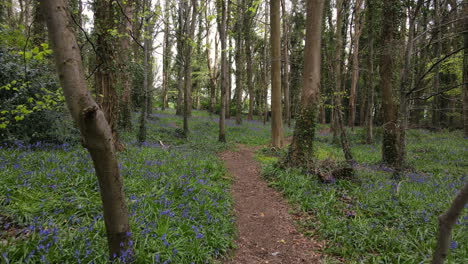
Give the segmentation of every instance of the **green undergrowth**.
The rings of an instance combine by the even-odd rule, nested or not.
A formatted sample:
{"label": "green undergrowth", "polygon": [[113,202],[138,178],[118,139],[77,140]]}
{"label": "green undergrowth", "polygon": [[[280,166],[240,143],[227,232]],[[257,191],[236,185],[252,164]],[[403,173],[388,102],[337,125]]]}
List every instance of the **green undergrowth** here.
{"label": "green undergrowth", "polygon": [[[234,143],[253,145],[268,143],[270,126],[256,121],[245,121],[238,127],[231,120],[227,120],[227,144],[217,142],[218,129],[217,116],[211,116],[205,112],[196,111],[190,121],[190,134],[188,139],[181,138],[182,119],[168,111],[151,114],[148,123],[147,141],[140,145],[135,142],[137,132],[122,132],[121,137],[126,146],[126,150],[118,154],[131,221],[132,243],[135,250],[135,263],[216,263],[233,246],[234,230],[230,192],[230,180],[216,152],[233,147]],[[0,263],[107,263],[107,246],[100,198],[92,164],[86,151],[80,145],[46,145],[39,143],[27,146],[19,142],[14,145],[0,147]],[[138,118],[136,113],[133,121],[136,128]]]}
{"label": "green undergrowth", "polygon": [[[317,176],[306,174],[296,169],[281,169],[275,165],[278,158],[270,156],[267,151],[261,151],[257,156],[264,166],[263,173],[270,185],[283,192],[292,204],[296,205],[303,216],[300,224],[306,234],[328,241],[325,253],[337,256],[347,263],[429,263],[434,248],[438,225],[437,216],[447,209],[458,191],[468,179],[468,142],[459,131],[434,133],[423,130],[409,130],[408,135],[408,164],[410,168],[400,180],[392,180],[392,170],[380,164],[381,151],[379,143],[368,145],[362,144],[364,131],[358,127],[355,131],[349,131],[353,155],[357,162],[356,171],[356,181],[339,180],[332,184],[321,183]],[[466,206],[454,229],[447,263],[468,263],[468,211]],[[331,136],[322,128],[317,137],[316,153],[319,160],[329,159],[344,160],[340,147],[331,143]]]}

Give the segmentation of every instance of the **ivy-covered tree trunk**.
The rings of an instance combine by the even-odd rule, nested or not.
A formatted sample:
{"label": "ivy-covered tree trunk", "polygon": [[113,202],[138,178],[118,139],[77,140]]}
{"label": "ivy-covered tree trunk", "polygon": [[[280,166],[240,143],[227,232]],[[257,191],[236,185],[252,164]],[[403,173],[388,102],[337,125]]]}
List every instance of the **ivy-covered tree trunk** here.
{"label": "ivy-covered tree trunk", "polygon": [[320,99],[321,63],[321,44],[322,20],[324,0],[309,0],[307,3],[306,42],[302,93],[300,110],[297,115],[293,138],[285,162],[286,165],[292,167],[301,167],[312,168],[314,159],[314,145],[315,133],[317,122],[318,107]]}
{"label": "ivy-covered tree trunk", "polygon": [[95,81],[96,97],[105,114],[107,120],[112,130],[113,139],[116,150],[122,150],[123,146],[120,141],[117,129],[117,123],[119,119],[119,102],[116,89],[117,87],[117,78],[115,74],[118,67],[117,60],[117,56],[114,44],[117,40],[116,37],[111,34],[112,30],[116,28],[114,13],[115,7],[112,1],[102,0],[97,0],[95,4],[95,13],[94,24],[95,34],[97,35],[96,46],[96,65],[101,65],[97,69],[95,75]]}
{"label": "ivy-covered tree trunk", "polygon": [[105,228],[106,228],[110,260],[125,254],[131,258],[132,252],[130,244],[131,237],[128,214],[123,185],[119,170],[115,149],[112,138],[112,131],[105,117],[104,113],[94,100],[87,87],[80,52],[75,35],[71,27],[70,17],[65,0],[41,0],[42,6],[47,23],[50,39],[54,53],[57,70],[68,107],[81,132],[84,147],[88,149],[92,159],[98,180],[103,205]]}
{"label": "ivy-covered tree trunk", "polygon": [[393,166],[396,165],[398,158],[398,139],[397,116],[395,97],[393,91],[395,83],[393,76],[395,69],[395,61],[396,53],[395,40],[397,33],[398,24],[394,22],[398,20],[398,0],[388,0],[384,1],[383,10],[382,35],[382,52],[380,60],[380,82],[382,102],[383,120],[383,127],[382,158],[383,162]]}

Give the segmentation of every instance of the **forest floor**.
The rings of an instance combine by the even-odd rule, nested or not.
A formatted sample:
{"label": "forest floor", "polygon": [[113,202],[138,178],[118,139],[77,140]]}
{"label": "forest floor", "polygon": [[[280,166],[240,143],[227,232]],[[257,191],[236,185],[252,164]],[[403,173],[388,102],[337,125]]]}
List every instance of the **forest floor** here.
{"label": "forest floor", "polygon": [[238,145],[237,150],[224,151],[220,155],[228,171],[234,179],[232,186],[232,193],[236,218],[236,225],[238,234],[236,243],[237,249],[233,258],[229,263],[320,263],[318,250],[322,247],[320,243],[307,238],[296,230],[292,216],[288,213],[290,209],[287,203],[278,192],[269,187],[260,175],[260,168],[258,162],[253,159],[255,148],[242,145]]}

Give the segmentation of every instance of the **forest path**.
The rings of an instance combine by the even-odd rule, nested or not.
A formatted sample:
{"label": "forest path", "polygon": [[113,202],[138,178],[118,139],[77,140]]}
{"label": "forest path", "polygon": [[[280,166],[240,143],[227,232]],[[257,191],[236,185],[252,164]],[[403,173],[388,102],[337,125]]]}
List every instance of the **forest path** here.
{"label": "forest path", "polygon": [[236,219],[236,225],[238,232],[236,253],[227,263],[237,264],[278,263],[288,264],[303,263],[320,263],[320,254],[316,250],[320,247],[320,243],[310,240],[297,231],[293,223],[293,218],[288,212],[290,208],[279,193],[267,186],[266,182],[261,178],[259,164],[254,159],[254,148],[238,145],[238,149],[234,151],[227,151],[219,154],[226,167],[234,179],[231,191],[234,199]]}

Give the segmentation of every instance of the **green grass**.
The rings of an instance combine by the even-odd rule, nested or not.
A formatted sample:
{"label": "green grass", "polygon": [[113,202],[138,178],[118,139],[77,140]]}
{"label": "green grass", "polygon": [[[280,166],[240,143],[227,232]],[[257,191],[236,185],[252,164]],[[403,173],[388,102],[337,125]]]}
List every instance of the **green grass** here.
{"label": "green grass", "polygon": [[[360,128],[350,133],[353,155],[360,165],[357,170],[356,181],[339,180],[333,184],[323,184],[313,175],[308,175],[296,169],[281,170],[275,164],[275,158],[266,159],[263,154],[258,154],[264,165],[264,175],[271,185],[283,192],[285,196],[305,214],[301,223],[305,233],[317,236],[327,241],[326,253],[341,257],[348,263],[429,263],[434,248],[437,231],[437,216],[447,209],[457,192],[467,180],[468,168],[468,143],[459,132],[449,132],[433,133],[423,130],[411,130],[408,134],[408,162],[412,169],[399,181],[393,181],[389,169],[379,164],[381,155],[380,143],[369,145],[361,144],[363,132]],[[468,211],[466,207],[453,232],[452,248],[446,263],[468,263]],[[331,136],[318,134],[316,151],[318,159],[333,158],[339,160],[345,160],[339,146],[331,144]]]}
{"label": "green grass", "polygon": [[[135,133],[122,133],[121,137],[126,144],[126,150],[118,154],[130,215],[132,236],[135,252],[136,263],[214,263],[233,247],[234,230],[230,192],[230,182],[221,161],[216,157],[216,152],[230,148],[236,143],[253,145],[268,143],[270,126],[256,121],[245,121],[239,127],[231,120],[227,120],[227,144],[218,143],[218,118],[201,111],[194,111],[194,116],[190,121],[190,134],[188,139],[180,138],[178,131],[182,125],[182,117],[175,116],[173,111],[154,113],[148,121],[148,139],[142,146],[137,146]],[[38,145],[18,146],[0,147],[0,263],[107,263],[107,245],[97,182],[88,153],[79,145],[48,146]],[[134,126],[137,127],[138,116],[134,114]],[[160,142],[169,147],[167,151],[161,148]],[[286,133],[292,133],[286,128]]]}

